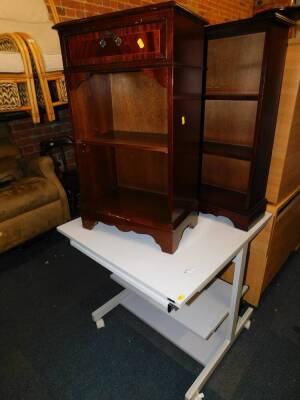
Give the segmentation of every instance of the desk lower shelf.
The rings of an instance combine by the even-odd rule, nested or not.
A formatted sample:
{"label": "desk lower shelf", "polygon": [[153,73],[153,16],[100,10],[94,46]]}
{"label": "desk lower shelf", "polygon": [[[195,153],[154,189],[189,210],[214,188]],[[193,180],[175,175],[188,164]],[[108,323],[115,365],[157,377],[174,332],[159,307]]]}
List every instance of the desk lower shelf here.
{"label": "desk lower shelf", "polygon": [[[177,310],[173,310],[168,316],[185,326],[195,334],[206,340],[212,335],[227,317],[229,314],[232,287],[233,286],[217,278],[214,282],[201,292],[196,294],[190,301]],[[168,310],[167,306],[163,307],[155,301],[155,298],[144,295],[142,291],[139,290],[125,281],[113,274],[110,277],[124,287],[135,293],[140,298],[142,298],[148,301],[165,314]],[[249,287],[245,286],[244,285],[242,294],[244,295]],[[166,300],[166,306],[168,303],[167,298]]]}
{"label": "desk lower shelf", "polygon": [[[131,294],[119,303],[144,322],[194,359],[204,366],[208,363],[215,354],[217,354],[226,339],[227,328],[228,324],[228,319],[225,319],[216,331],[212,334],[208,340],[205,340],[186,326],[179,322],[171,316],[162,311],[138,295]],[[198,315],[199,327],[201,322],[204,323],[202,317]],[[242,316],[238,322],[242,320]]]}
{"label": "desk lower shelf", "polygon": [[[232,287],[233,286],[219,279],[217,279],[203,291],[195,296],[192,302],[186,303],[180,310],[171,312],[171,316],[177,321],[188,327],[193,332],[206,340],[212,335],[227,317],[229,315]],[[243,286],[243,294],[248,290],[247,286]]]}

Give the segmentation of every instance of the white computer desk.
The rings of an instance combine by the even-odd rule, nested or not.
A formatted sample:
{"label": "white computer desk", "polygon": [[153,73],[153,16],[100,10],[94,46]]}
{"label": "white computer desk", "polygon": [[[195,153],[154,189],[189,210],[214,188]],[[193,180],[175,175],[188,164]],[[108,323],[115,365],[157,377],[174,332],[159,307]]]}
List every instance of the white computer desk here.
{"label": "white computer desk", "polygon": [[[111,278],[126,288],[91,314],[98,328],[104,327],[103,316],[120,304],[204,366],[202,371],[185,395],[186,400],[197,400],[203,397],[201,390],[206,382],[244,327],[249,328],[252,308],[247,308],[242,315],[238,315],[241,296],[247,289],[243,284],[244,273],[248,244],[266,224],[271,216],[268,212],[246,232],[235,228],[223,219],[208,215],[200,214],[198,224],[194,229],[186,229],[177,251],[172,255],[163,252],[150,236],[138,234],[121,232],[117,228],[100,223],[92,230],[83,229],[79,218],[59,227],[58,231],[69,238],[73,246],[111,272]],[[235,271],[232,286],[216,278],[219,273],[231,261],[235,262]]]}

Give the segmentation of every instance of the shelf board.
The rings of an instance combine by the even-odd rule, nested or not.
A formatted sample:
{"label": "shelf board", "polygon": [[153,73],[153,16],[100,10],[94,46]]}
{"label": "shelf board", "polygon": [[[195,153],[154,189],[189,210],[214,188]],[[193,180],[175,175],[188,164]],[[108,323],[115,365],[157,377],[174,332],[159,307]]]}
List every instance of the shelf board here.
{"label": "shelf board", "polygon": [[201,101],[202,99],[202,95],[200,94],[196,94],[182,93],[178,94],[174,94],[173,99],[176,100],[190,100]]}
{"label": "shelf board", "polygon": [[259,97],[258,93],[250,92],[245,93],[233,92],[227,91],[229,92],[221,91],[207,90],[205,95],[205,99],[208,100],[243,100],[256,101],[260,98]]}
{"label": "shelf board", "polygon": [[[232,285],[220,279],[217,279],[211,284],[199,293],[197,293],[179,309],[171,311],[171,313],[157,302],[156,297],[151,297],[151,291],[146,296],[142,290],[133,286],[116,275],[112,273],[111,278],[122,286],[128,289],[132,292],[146,299],[180,323],[188,328],[197,335],[206,340],[212,335],[227,317],[229,314],[232,289]],[[249,286],[243,286],[242,297],[246,292]]]}
{"label": "shelf board", "polygon": [[168,154],[168,135],[166,134],[153,133],[135,132],[111,131],[106,133],[84,139],[82,140],[86,143],[100,145],[109,145],[115,147],[136,148],[141,150],[157,152]]}
{"label": "shelf board", "polygon": [[234,210],[241,210],[246,209],[247,203],[247,194],[240,192],[227,189],[210,185],[205,183],[200,186],[200,212],[201,210],[201,202],[209,204],[226,208]]}
{"label": "shelf board", "polygon": [[167,195],[134,189],[119,187],[106,196],[102,197],[98,200],[98,207],[96,211],[98,215],[110,218],[121,223],[133,223],[141,225],[154,226],[160,225],[161,226],[171,225],[172,220],[168,208],[168,200]]}
{"label": "shelf board", "polygon": [[223,156],[231,158],[239,159],[244,160],[251,160],[252,156],[252,148],[251,146],[247,146],[231,144],[222,143],[209,141],[205,141],[203,144],[203,152],[207,154],[211,154]]}
{"label": "shelf board", "polygon": [[[169,340],[200,363],[206,365],[210,358],[225,340],[228,326],[228,311],[230,303],[231,285],[225,284],[223,287],[224,282],[217,280],[217,285],[213,290],[207,289],[210,293],[203,296],[206,291],[203,292],[201,301],[199,296],[198,304],[194,305],[192,310],[188,312],[186,304],[181,310],[167,314],[143,298],[135,294],[130,295],[121,301],[121,305]],[[215,289],[222,286],[221,292],[216,292]],[[242,293],[246,291],[245,285]],[[213,298],[214,294],[218,297]]]}
{"label": "shelf board", "polygon": [[[196,297],[195,300],[190,303],[186,303],[182,308],[177,311],[172,311],[170,315],[176,320],[184,325],[189,327],[190,330],[201,337],[206,340],[213,334],[229,314],[232,288],[232,285],[217,278],[216,280]],[[247,286],[243,286],[243,295],[247,290]]]}

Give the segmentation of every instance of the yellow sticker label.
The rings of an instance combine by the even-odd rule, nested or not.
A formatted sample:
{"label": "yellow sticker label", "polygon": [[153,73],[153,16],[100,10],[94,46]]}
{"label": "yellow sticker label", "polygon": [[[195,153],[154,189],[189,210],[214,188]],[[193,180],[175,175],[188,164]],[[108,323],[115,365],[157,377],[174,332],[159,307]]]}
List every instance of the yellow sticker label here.
{"label": "yellow sticker label", "polygon": [[178,302],[179,301],[183,301],[185,299],[185,295],[181,294],[177,297]]}
{"label": "yellow sticker label", "polygon": [[144,49],[145,45],[142,39],[143,38],[139,38],[137,41],[138,46],[142,49],[143,47]]}
{"label": "yellow sticker label", "polygon": [[184,115],[183,117],[182,115],[181,120],[182,125],[185,125],[186,124],[186,120]]}

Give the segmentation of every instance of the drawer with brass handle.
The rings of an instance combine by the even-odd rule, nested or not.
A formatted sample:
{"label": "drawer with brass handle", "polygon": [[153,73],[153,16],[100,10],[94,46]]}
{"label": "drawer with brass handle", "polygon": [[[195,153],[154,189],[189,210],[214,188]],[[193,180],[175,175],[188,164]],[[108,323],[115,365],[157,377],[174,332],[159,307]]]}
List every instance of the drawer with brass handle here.
{"label": "drawer with brass handle", "polygon": [[86,33],[79,35],[74,35],[69,37],[67,46],[69,54],[69,61],[71,66],[107,64],[140,60],[149,60],[162,59],[166,58],[166,43],[165,20],[151,23],[142,23],[134,25],[107,30]]}

